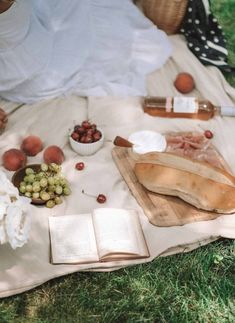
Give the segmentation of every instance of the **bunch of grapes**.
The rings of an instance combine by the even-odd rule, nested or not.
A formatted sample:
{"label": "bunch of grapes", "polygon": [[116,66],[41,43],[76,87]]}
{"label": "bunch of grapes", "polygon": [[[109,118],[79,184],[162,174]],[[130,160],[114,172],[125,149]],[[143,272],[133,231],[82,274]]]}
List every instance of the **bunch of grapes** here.
{"label": "bunch of grapes", "polygon": [[34,199],[40,199],[45,202],[47,207],[51,208],[58,204],[62,204],[62,195],[68,196],[71,192],[67,180],[62,176],[61,171],[61,166],[54,163],[48,164],[44,163],[40,165],[40,169],[37,173],[30,167],[26,168],[25,175],[23,180],[20,184],[19,189],[20,193],[27,197]]}

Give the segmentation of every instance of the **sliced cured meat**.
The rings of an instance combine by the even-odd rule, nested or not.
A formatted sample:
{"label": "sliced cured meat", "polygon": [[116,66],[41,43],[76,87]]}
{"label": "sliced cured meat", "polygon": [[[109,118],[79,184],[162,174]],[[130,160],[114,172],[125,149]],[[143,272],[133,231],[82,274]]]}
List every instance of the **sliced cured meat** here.
{"label": "sliced cured meat", "polygon": [[190,158],[194,160],[206,162],[216,167],[224,168],[222,161],[220,156],[211,143],[211,140],[205,137],[204,133],[194,132],[174,132],[165,134],[167,145],[166,152],[174,153],[180,156],[184,156]]}

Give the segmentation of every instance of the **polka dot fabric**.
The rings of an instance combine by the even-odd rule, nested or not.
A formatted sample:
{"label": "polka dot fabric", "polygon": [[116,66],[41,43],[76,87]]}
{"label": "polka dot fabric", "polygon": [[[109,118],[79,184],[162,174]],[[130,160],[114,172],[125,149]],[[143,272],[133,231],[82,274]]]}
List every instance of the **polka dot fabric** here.
{"label": "polka dot fabric", "polygon": [[186,38],[188,45],[189,49],[194,53],[203,64],[208,65],[213,65],[219,68],[225,72],[231,72],[235,73],[235,68],[228,65],[227,60],[228,52],[226,48],[226,41],[222,29],[217,20],[213,15],[210,10],[210,2],[207,0],[189,0],[187,10],[180,31]]}

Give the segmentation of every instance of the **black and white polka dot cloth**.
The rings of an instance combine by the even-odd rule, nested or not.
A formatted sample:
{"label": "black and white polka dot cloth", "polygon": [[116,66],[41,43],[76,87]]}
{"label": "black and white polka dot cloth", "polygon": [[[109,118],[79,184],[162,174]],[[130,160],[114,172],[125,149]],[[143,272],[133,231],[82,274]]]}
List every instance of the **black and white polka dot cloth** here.
{"label": "black and white polka dot cloth", "polygon": [[225,72],[230,72],[235,73],[235,68],[228,65],[227,59],[228,55],[228,52],[226,48],[226,41],[221,27],[216,19],[211,12],[210,7],[210,1],[206,0],[189,0],[187,10],[180,31],[186,38],[188,45],[189,49],[193,52],[204,65],[213,65]]}

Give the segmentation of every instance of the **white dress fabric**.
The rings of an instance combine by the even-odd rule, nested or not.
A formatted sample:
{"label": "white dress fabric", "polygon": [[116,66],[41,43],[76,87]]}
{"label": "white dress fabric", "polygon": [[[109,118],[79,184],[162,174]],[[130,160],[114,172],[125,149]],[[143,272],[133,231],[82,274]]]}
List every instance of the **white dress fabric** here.
{"label": "white dress fabric", "polygon": [[125,95],[145,95],[145,76],[163,65],[171,54],[172,48],[167,35],[151,23],[130,0],[17,0],[10,9],[0,15],[0,97],[17,102],[31,103],[38,100],[52,98],[63,94],[72,92],[82,96]]}

